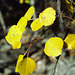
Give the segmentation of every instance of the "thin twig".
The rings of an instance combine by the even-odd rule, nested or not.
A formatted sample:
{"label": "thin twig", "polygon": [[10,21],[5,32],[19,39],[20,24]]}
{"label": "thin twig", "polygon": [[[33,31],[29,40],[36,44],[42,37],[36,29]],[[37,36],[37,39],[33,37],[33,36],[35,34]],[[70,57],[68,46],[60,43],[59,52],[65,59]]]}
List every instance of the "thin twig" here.
{"label": "thin twig", "polygon": [[[27,58],[29,56],[29,52],[31,47],[33,43],[37,41],[39,39],[44,39],[42,37],[38,37],[34,39],[30,42],[29,41],[30,46],[29,47],[26,51],[23,56],[25,56],[27,54]],[[28,54],[26,53],[28,52]]]}
{"label": "thin twig", "polygon": [[[59,22],[59,26],[62,32],[64,33],[65,31],[64,32],[63,20],[61,16],[58,17]],[[60,7],[61,3],[60,0],[57,0],[57,11],[58,9],[57,14],[60,15],[61,13],[61,5]]]}
{"label": "thin twig", "polygon": [[3,17],[1,11],[0,12],[0,22],[2,26],[4,34],[6,31],[6,26],[4,22]]}
{"label": "thin twig", "polygon": [[[59,55],[55,64],[53,75],[55,75],[56,71],[56,69],[59,59],[61,55],[60,56]],[[71,22],[69,26],[68,27],[68,28],[66,32],[63,40],[64,40],[66,36],[67,36],[69,32],[71,27]],[[72,18],[67,16],[63,16],[61,17],[66,17],[72,20],[75,20],[73,19],[74,15],[73,14]]]}
{"label": "thin twig", "polygon": [[43,28],[43,31],[41,35],[42,37],[49,29],[53,31],[54,35],[57,36],[57,35],[53,28],[55,27],[52,27],[54,26],[50,27],[45,30]]}
{"label": "thin twig", "polygon": [[[56,69],[59,59],[61,55],[59,56],[58,57],[54,68],[54,72],[53,75],[55,75],[56,71]],[[70,26],[69,24],[68,28],[66,32],[63,40],[65,39],[65,38],[68,34],[70,30],[71,24],[70,22]]]}
{"label": "thin twig", "polygon": [[28,58],[30,50],[30,49],[32,45],[33,44],[30,44],[29,49],[27,56]]}
{"label": "thin twig", "polygon": [[55,0],[52,5],[51,7],[53,7],[56,2],[56,0]]}
{"label": "thin twig", "polygon": [[[30,49],[32,45],[30,44],[29,48],[27,49],[23,56],[25,56],[26,54]],[[29,55],[27,55],[27,56],[28,56]]]}
{"label": "thin twig", "polygon": [[55,64],[53,75],[55,75],[56,71],[56,69],[59,59],[61,55],[57,57],[57,60]]}
{"label": "thin twig", "polygon": [[74,20],[75,20],[75,19],[72,18],[68,16],[61,16],[63,17],[70,18],[68,19]]}

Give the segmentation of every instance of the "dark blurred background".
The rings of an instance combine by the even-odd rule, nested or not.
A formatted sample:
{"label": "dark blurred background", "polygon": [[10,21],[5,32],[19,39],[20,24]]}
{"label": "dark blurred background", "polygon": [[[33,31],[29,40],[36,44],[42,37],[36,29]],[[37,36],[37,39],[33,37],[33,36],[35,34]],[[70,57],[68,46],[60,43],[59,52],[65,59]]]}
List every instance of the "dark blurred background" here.
{"label": "dark blurred background", "polygon": [[[55,65],[56,59],[55,57],[49,57],[45,55],[43,51],[44,49],[45,42],[51,37],[55,36],[62,37],[60,38],[64,39],[66,33],[69,25],[70,25],[71,21],[72,20],[66,17],[61,17],[59,16],[61,13],[65,16],[65,15],[71,17],[72,17],[72,16],[71,12],[70,14],[66,6],[65,0],[56,0],[57,2],[54,3],[55,0],[32,0],[28,0],[28,3],[26,3],[25,0],[23,0],[24,2],[22,3],[20,3],[20,0],[0,0],[0,75],[19,75],[19,73],[15,73],[15,68],[18,57],[20,54],[24,54],[24,52],[28,49],[29,45],[29,43],[31,40],[31,38],[34,39],[38,37],[44,37],[44,39],[38,39],[32,46],[30,50],[30,54],[29,56],[36,61],[37,66],[36,67],[34,71],[31,75],[53,75],[53,70]],[[43,27],[39,30],[35,32],[32,31],[30,27],[30,25],[32,21],[33,20],[29,21],[28,20],[28,24],[24,33],[21,41],[22,45],[22,47],[21,48],[17,50],[13,50],[11,46],[12,45],[9,45],[5,39],[6,34],[7,34],[9,29],[12,25],[16,25],[19,19],[23,16],[24,16],[25,13],[32,4],[35,8],[35,12],[33,16],[33,18],[38,18],[40,13],[45,9],[45,8],[50,7],[52,6],[56,11],[57,12],[56,19],[53,25],[47,27]],[[59,61],[57,66],[56,73],[55,75],[75,75],[75,50],[68,50],[66,45],[66,48],[63,49],[62,54]],[[70,29],[68,33],[70,33],[74,34],[75,32],[75,25],[71,25]]]}

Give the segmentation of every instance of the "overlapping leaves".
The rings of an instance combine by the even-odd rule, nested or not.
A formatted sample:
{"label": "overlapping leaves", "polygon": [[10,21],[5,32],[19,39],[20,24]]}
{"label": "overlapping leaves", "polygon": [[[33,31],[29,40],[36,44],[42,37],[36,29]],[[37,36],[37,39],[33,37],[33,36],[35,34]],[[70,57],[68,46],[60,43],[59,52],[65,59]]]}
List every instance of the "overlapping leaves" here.
{"label": "overlapping leaves", "polygon": [[30,75],[34,70],[36,66],[36,65],[35,61],[28,57],[23,59],[23,55],[19,55],[19,56],[16,67],[15,72],[19,72],[20,74],[21,75]]}
{"label": "overlapping leaves", "polygon": [[37,31],[39,29],[44,25],[44,26],[48,26],[53,24],[55,20],[56,16],[54,15],[56,15],[56,11],[51,7],[50,7],[48,8],[47,8],[43,11],[40,13],[39,18],[33,21],[31,25],[31,27],[33,31]]}
{"label": "overlapping leaves", "polygon": [[[31,6],[23,17],[20,17],[22,18],[18,21],[17,25],[10,26],[12,27],[10,28],[8,33],[5,38],[6,38],[7,42],[12,45],[13,49],[17,49],[21,47],[21,43],[20,42],[22,35],[22,34],[25,30],[26,24],[27,26],[27,21],[30,20],[30,19],[32,16],[34,12],[34,8],[35,7]],[[30,12],[31,11],[33,12]]]}
{"label": "overlapping leaves", "polygon": [[[22,37],[23,32],[25,31],[25,27],[27,26],[27,21],[30,20],[34,12],[34,8],[35,7],[31,6],[23,17],[21,17],[17,24],[17,25],[10,26],[12,27],[10,28],[8,33],[6,37],[5,37],[8,43],[12,45],[13,49],[17,49],[21,47],[21,43],[20,41]],[[37,31],[39,29],[43,26],[48,26],[53,24],[55,20],[56,16],[55,17],[56,13],[55,11],[52,7],[48,7],[50,8],[47,8],[43,11],[40,13],[39,18],[36,19],[32,22],[31,27],[33,31]],[[63,46],[63,40],[61,38],[57,37],[53,37],[51,38],[46,42],[44,50],[44,53],[49,56],[56,57],[60,55],[61,55]],[[34,71],[36,64],[32,59],[28,57],[23,59],[23,55],[19,55],[19,56],[16,67],[15,71],[20,73],[20,75],[29,75]],[[68,46],[69,49],[75,49],[75,34],[69,34],[65,39],[64,41]]]}

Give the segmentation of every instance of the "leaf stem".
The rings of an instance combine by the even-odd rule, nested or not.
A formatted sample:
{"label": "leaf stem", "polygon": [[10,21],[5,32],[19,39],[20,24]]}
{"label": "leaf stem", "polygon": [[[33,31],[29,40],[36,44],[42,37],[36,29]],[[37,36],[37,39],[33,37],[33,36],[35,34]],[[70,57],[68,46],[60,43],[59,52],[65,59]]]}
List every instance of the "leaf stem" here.
{"label": "leaf stem", "polygon": [[75,20],[75,19],[72,18],[68,16],[61,16],[63,17],[70,18],[68,19],[74,20]]}
{"label": "leaf stem", "polygon": [[32,45],[31,43],[29,47],[28,50],[29,48],[28,52],[27,57],[29,56],[30,49]]}
{"label": "leaf stem", "polygon": [[[27,49],[23,56],[27,55],[26,54],[30,49],[32,45],[31,43],[28,49]],[[29,54],[28,52],[27,56],[27,58]]]}
{"label": "leaf stem", "polygon": [[[41,37],[38,37],[34,39],[30,42],[29,41],[30,46],[29,47],[25,52],[23,56],[25,56],[27,54],[27,58],[29,55],[30,49],[33,43],[37,41],[39,39],[45,39]],[[28,52],[28,54],[26,53]]]}
{"label": "leaf stem", "polygon": [[53,75],[55,75],[56,71],[56,69],[59,59],[61,55],[57,57],[57,60],[55,64]]}

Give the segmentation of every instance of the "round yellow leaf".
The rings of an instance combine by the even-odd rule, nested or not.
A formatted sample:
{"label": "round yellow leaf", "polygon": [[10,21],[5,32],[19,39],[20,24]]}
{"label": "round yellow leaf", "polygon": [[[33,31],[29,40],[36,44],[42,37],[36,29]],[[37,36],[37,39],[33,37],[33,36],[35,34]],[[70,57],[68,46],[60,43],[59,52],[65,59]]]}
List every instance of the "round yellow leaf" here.
{"label": "round yellow leaf", "polygon": [[40,22],[39,18],[35,20],[31,23],[31,25],[32,31],[36,31],[42,27],[44,25]]}
{"label": "round yellow leaf", "polygon": [[22,4],[23,4],[23,0],[19,0],[19,3]]}
{"label": "round yellow leaf", "polygon": [[45,54],[49,56],[55,57],[60,55],[62,51],[63,45],[63,40],[61,38],[57,37],[53,37],[51,38],[46,42],[44,50]]}
{"label": "round yellow leaf", "polygon": [[14,43],[13,42],[12,47],[14,49],[19,49],[21,46],[21,42],[18,41]]}
{"label": "round yellow leaf", "polygon": [[48,26],[53,24],[55,20],[56,16],[55,17],[56,13],[56,12],[52,7],[48,7],[50,8],[46,8],[41,14],[40,12],[39,18],[41,22],[44,26]]}
{"label": "round yellow leaf", "polygon": [[22,18],[18,21],[17,26],[21,29],[22,33],[25,31],[25,27],[27,26],[27,19],[24,17],[20,17]]}
{"label": "round yellow leaf", "polygon": [[65,38],[64,42],[67,44],[69,50],[70,49],[75,49],[75,45],[74,47],[75,43],[75,34],[70,34]]}
{"label": "round yellow leaf", "polygon": [[33,62],[35,61],[30,58],[29,57],[25,58],[20,62],[18,66],[18,70],[20,74],[21,75],[29,75],[34,71],[36,64],[37,63]]}
{"label": "round yellow leaf", "polygon": [[26,20],[30,20],[33,15],[35,10],[33,6],[31,6],[25,14],[24,17],[28,19]]}
{"label": "round yellow leaf", "polygon": [[21,29],[20,31],[20,27],[19,29],[16,25],[12,25],[14,26],[10,26],[12,27],[10,28],[8,33],[6,37],[5,37],[8,43],[12,45],[14,43],[21,40],[22,34]]}
{"label": "round yellow leaf", "polygon": [[18,65],[23,59],[23,55],[19,55],[16,66],[15,72],[19,72],[18,69]]}

